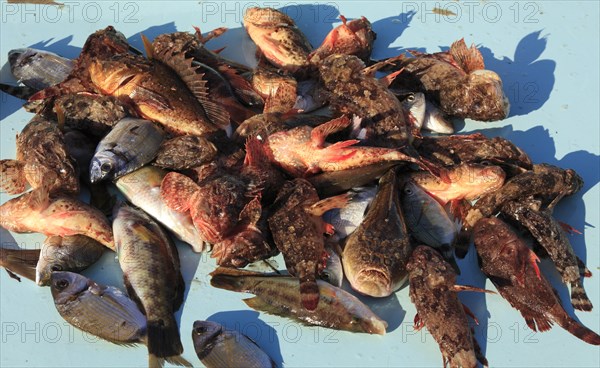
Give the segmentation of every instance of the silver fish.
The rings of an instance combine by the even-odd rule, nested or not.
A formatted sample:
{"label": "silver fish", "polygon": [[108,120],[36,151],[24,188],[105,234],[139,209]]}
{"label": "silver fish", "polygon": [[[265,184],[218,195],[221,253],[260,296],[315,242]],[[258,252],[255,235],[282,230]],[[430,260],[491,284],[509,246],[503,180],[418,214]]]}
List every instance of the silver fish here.
{"label": "silver fish", "polygon": [[94,183],[104,179],[114,179],[131,172],[145,165],[154,159],[164,138],[164,132],[157,126],[148,120],[129,118],[124,118],[116,124],[113,128],[100,142],[90,164],[90,181]]}
{"label": "silver fish", "polygon": [[52,272],[61,271],[69,271],[78,272],[83,270],[96,262],[104,253],[105,247],[94,239],[82,235],[64,236],[50,236],[44,241],[36,267],[35,281],[40,286],[49,285]]}
{"label": "silver fish", "polygon": [[342,264],[341,259],[339,253],[330,246],[326,244],[325,249],[328,255],[327,262],[325,267],[319,276],[322,280],[327,282],[336,287],[341,287],[344,277]]}
{"label": "silver fish", "polygon": [[135,303],[116,287],[101,285],[79,274],[68,272],[53,272],[51,276],[51,290],[55,306],[60,315],[68,322],[74,326],[88,333],[117,344],[126,344],[145,343],[146,337],[146,319]]}
{"label": "silver fish", "polygon": [[120,192],[133,204],[143,210],[175,234],[177,238],[189,244],[195,252],[201,252],[208,250],[208,246],[205,242],[193,223],[189,213],[178,212],[171,209],[163,202],[160,192],[161,183],[167,172],[159,168],[152,166],[146,166],[122,177],[118,179],[115,183]]}
{"label": "silver fish", "polygon": [[423,121],[422,128],[436,133],[447,134],[454,134],[454,127],[452,123],[444,118],[443,114],[435,104],[429,101],[426,101],[425,108],[425,113]]}
{"label": "silver fish", "polygon": [[377,186],[367,187],[355,188],[349,192],[351,198],[346,206],[340,209],[333,209],[326,212],[323,216],[324,221],[334,226],[335,231],[334,237],[338,240],[344,239],[354,231],[359,226],[363,219],[369,205],[374,198],[377,192]]}
{"label": "silver fish", "polygon": [[51,52],[29,48],[17,49],[9,51],[8,56],[11,71],[17,80],[26,86],[37,90],[41,90],[64,81],[75,66],[72,60],[65,58]]}
{"label": "silver fish", "polygon": [[404,108],[409,111],[414,119],[414,123],[417,128],[421,129],[425,120],[426,114],[426,104],[425,95],[421,92],[412,92],[405,95],[401,101]]}
{"label": "silver fish", "polygon": [[207,368],[228,367],[262,368],[263,367],[276,367],[276,365],[270,357],[252,340],[245,335],[237,331],[225,329],[225,327],[217,323],[209,321],[195,321],[193,326],[192,337],[196,353],[201,361]]}

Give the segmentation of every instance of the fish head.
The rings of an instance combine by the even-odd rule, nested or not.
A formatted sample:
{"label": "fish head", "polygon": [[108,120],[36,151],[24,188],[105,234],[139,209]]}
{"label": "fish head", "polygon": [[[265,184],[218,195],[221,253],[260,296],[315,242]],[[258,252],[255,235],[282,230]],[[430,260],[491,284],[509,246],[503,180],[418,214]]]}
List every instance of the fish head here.
{"label": "fish head", "polygon": [[194,322],[193,327],[192,334],[192,338],[197,355],[201,355],[206,349],[214,344],[216,339],[223,331],[223,326],[217,323],[209,321],[203,321],[199,320]]}
{"label": "fish head", "polygon": [[426,104],[425,95],[421,92],[412,92],[404,95],[402,101],[402,106],[411,114],[415,121],[417,127],[422,127],[425,119],[426,108]]}
{"label": "fish head", "polygon": [[69,302],[76,298],[81,293],[88,289],[89,285],[89,281],[85,276],[70,272],[52,272],[50,280],[51,293],[56,304],[64,304]]}
{"label": "fish head", "polygon": [[584,182],[580,175],[576,171],[568,168],[565,172],[566,177],[565,181],[566,189],[566,196],[577,192],[584,186]]}
{"label": "fish head", "polygon": [[361,327],[360,331],[365,331],[368,333],[372,334],[385,335],[387,327],[388,327],[387,322],[376,317],[376,316],[372,316],[367,318],[355,318],[359,323]]}
{"label": "fish head", "polygon": [[100,59],[98,58],[106,59],[114,55],[123,54],[127,53],[129,49],[129,45],[124,34],[118,31],[113,26],[109,26],[104,29],[97,31],[89,36],[84,45],[81,53],[92,59]]}
{"label": "fish head", "polygon": [[389,271],[384,268],[366,267],[359,270],[353,278],[351,283],[354,289],[362,293],[363,294],[375,297],[384,297],[389,296],[392,292],[392,283]]}
{"label": "fish head", "polygon": [[62,237],[58,236],[51,236],[45,240],[41,250],[40,257],[36,266],[36,283],[40,286],[44,286],[49,284],[53,272],[67,271],[67,267],[63,264],[64,253],[61,248],[62,242]]}
{"label": "fish head", "polygon": [[103,150],[95,154],[91,161],[89,170],[91,183],[95,183],[107,179],[111,179],[115,177],[120,167],[124,167],[126,163],[115,153],[109,150]]}
{"label": "fish head", "polygon": [[456,274],[451,265],[443,259],[442,255],[436,250],[428,246],[421,245],[414,250],[408,263],[407,268],[410,273],[417,273],[424,277],[427,284],[431,289],[436,289],[444,286],[448,288],[452,287],[455,283]]}
{"label": "fish head", "polygon": [[473,233],[477,252],[481,258],[491,263],[495,263],[501,266],[507,274],[514,275],[522,274],[527,264],[529,249],[512,230],[508,225],[498,218],[493,217],[491,218],[483,218],[476,223]]}
{"label": "fish head", "polygon": [[493,121],[503,119],[507,117],[510,109],[510,104],[508,99],[503,90],[502,80],[495,72],[487,70],[477,70],[469,74],[467,85],[468,87],[464,102],[468,111],[469,118],[482,121]]}
{"label": "fish head", "polygon": [[9,64],[14,75],[14,70],[22,67],[26,65],[30,59],[36,56],[37,50],[29,48],[21,48],[19,49],[14,49],[9,51],[8,56]]}
{"label": "fish head", "polygon": [[279,25],[294,25],[293,21],[290,17],[283,13],[275,9],[266,7],[249,7],[246,11],[243,17],[243,21],[245,26],[251,25],[258,27],[275,27]]}
{"label": "fish head", "polygon": [[376,34],[372,29],[371,23],[364,17],[348,22],[344,16],[340,16],[343,24],[333,29],[327,36],[319,48],[308,57],[311,62],[316,63],[332,54],[342,54],[355,55],[364,60],[370,56],[375,38]]}

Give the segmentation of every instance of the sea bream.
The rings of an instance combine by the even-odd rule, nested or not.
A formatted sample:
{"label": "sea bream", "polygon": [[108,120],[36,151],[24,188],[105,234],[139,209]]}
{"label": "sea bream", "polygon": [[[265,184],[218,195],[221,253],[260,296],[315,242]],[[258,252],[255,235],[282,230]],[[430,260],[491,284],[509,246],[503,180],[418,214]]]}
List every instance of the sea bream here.
{"label": "sea bream", "polygon": [[53,85],[57,84],[65,80],[73,68],[73,61],[48,51],[30,48],[9,50],[8,59],[12,73],[17,80],[21,83],[36,90],[41,90]]}

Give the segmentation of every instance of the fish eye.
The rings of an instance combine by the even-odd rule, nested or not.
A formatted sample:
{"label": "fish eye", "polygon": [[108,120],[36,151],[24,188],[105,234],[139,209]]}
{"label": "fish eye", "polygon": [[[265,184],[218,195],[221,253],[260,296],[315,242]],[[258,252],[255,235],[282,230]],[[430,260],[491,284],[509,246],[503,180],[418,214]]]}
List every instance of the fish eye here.
{"label": "fish eye", "polygon": [[415,100],[415,95],[411,93],[411,94],[408,95],[407,100],[409,102],[414,102]]}
{"label": "fish eye", "polygon": [[51,266],[51,271],[62,271],[63,269],[63,267],[61,265],[55,264]]}
{"label": "fish eye", "polygon": [[69,285],[69,281],[64,279],[63,279],[56,281],[55,285],[58,290],[62,290],[68,287]]}
{"label": "fish eye", "polygon": [[207,328],[204,326],[199,326],[194,329],[194,332],[198,335],[202,334],[203,333],[207,332]]}
{"label": "fish eye", "polygon": [[405,194],[409,194],[408,195],[412,194],[412,189],[408,188],[405,188],[404,190]]}
{"label": "fish eye", "polygon": [[100,168],[102,172],[107,173],[105,172],[110,172],[112,169],[112,164],[108,162],[106,162],[102,164]]}

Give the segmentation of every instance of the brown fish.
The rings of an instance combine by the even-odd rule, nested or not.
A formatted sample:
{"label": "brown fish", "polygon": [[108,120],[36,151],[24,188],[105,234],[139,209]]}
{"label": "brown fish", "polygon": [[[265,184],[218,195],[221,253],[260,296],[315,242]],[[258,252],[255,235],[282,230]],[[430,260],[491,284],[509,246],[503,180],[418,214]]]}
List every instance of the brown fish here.
{"label": "brown fish", "polygon": [[[479,346],[474,337],[474,332],[468,325],[467,314],[473,315],[458,299],[457,292],[464,288],[455,285],[456,275],[451,265],[447,263],[437,251],[427,246],[418,246],[413,252],[407,267],[409,273],[410,291],[410,297],[416,308],[415,328],[419,329],[425,326],[432,335],[440,347],[444,362],[443,366],[470,368],[476,368],[478,360],[482,365],[487,366],[487,361],[482,354]],[[476,290],[467,286],[466,290]]]}
{"label": "brown fish", "polygon": [[386,297],[400,288],[407,278],[406,264],[412,251],[412,247],[400,203],[400,190],[395,170],[391,169],[379,180],[379,189],[368,210],[363,220],[356,230],[349,235],[346,241],[342,257],[344,272],[353,289],[361,293],[375,297]]}
{"label": "brown fish", "polygon": [[354,55],[367,62],[370,58],[376,34],[372,29],[371,23],[364,16],[360,18],[349,21],[342,15],[339,16],[343,24],[333,29],[326,37],[321,45],[309,55],[309,61],[314,64],[318,63],[333,54],[339,54]]}
{"label": "brown fish", "polygon": [[209,162],[213,160],[217,153],[217,149],[214,144],[205,138],[192,135],[186,135],[172,138],[163,142],[160,147],[153,165],[164,168],[174,170],[182,170],[196,167]]}
{"label": "brown fish", "polygon": [[276,245],[283,255],[287,269],[290,274],[299,278],[302,304],[307,310],[315,310],[319,301],[319,290],[316,282],[317,276],[323,269],[325,265],[324,258],[325,253],[323,233],[332,233],[331,225],[327,226],[321,217],[327,210],[343,207],[347,201],[347,196],[343,195],[320,200],[314,187],[307,181],[299,178],[288,182],[281,188],[271,209],[272,212],[268,219],[269,227]]}
{"label": "brown fish", "polygon": [[474,231],[474,240],[476,249],[481,261],[480,265],[483,272],[494,284],[501,295],[516,309],[520,311],[531,330],[543,332],[548,330],[552,327],[552,323],[556,323],[570,333],[582,340],[593,345],[600,345],[600,336],[579,323],[572,318],[565,312],[555,291],[545,277],[540,273],[536,263],[538,260],[534,253],[527,247],[522,239],[507,225],[498,218],[483,218],[477,224]]}
{"label": "brown fish", "polygon": [[12,249],[0,247],[0,267],[4,267],[10,277],[20,282],[21,280],[19,276],[24,277],[34,282],[36,278],[36,265],[40,256],[40,249]]}
{"label": "brown fish", "polygon": [[[16,137],[16,160],[0,160],[0,188],[10,194],[18,194],[25,191],[27,182],[35,189],[40,187],[44,182],[47,186],[47,190],[53,193],[77,194],[80,188],[77,173],[66,148],[63,134],[59,129],[56,123],[37,116],[35,116]],[[48,176],[55,177],[54,181],[49,181]]]}

